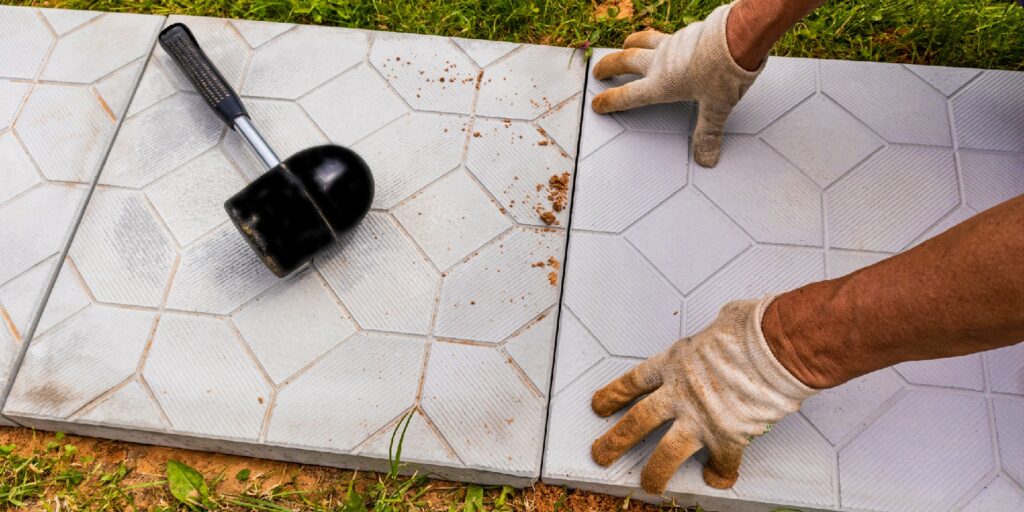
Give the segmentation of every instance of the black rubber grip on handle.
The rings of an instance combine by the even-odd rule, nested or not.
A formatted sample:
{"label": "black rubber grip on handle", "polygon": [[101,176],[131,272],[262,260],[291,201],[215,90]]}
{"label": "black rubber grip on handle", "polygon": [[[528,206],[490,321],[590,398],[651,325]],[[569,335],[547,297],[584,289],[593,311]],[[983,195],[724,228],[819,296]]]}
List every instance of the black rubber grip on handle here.
{"label": "black rubber grip on handle", "polygon": [[188,27],[181,23],[175,23],[165,28],[159,35],[159,44],[176,62],[211,108],[216,111],[229,127],[233,127],[233,120],[241,115],[248,115],[239,97],[203,51]]}

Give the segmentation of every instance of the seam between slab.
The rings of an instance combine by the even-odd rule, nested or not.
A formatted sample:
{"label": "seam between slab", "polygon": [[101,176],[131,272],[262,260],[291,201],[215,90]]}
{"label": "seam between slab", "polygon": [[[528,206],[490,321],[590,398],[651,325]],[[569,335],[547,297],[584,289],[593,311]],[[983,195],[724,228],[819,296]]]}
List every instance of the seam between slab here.
{"label": "seam between slab", "polygon": [[555,320],[556,324],[550,357],[552,362],[546,396],[546,412],[541,441],[540,462],[537,479],[543,482],[545,473],[544,469],[547,450],[547,445],[552,413],[552,393],[554,388],[558,343],[562,325],[561,321],[569,264],[568,256],[571,240],[574,203],[579,167],[584,121],[584,110],[587,106],[588,83],[590,79],[590,58],[585,58],[583,62],[584,74],[581,92],[580,108],[577,114],[578,119],[576,147],[573,157],[573,177],[569,195],[569,202],[565,228],[565,242],[562,255],[562,269],[559,293],[556,301]]}
{"label": "seam between slab", "polygon": [[[15,355],[9,366],[9,377],[0,394],[0,415],[11,392],[40,320],[84,215],[111,151],[126,118],[128,109],[140,84],[144,72],[156,46],[159,32],[166,23],[167,18],[162,16],[163,20],[156,28],[148,49],[143,56],[143,63],[136,72],[132,82],[132,87],[113,130],[107,140],[108,142],[94,170],[85,195],[80,202],[71,225],[64,239],[58,255],[58,259],[48,278],[42,294],[37,302],[30,321]],[[51,47],[43,64],[37,72],[37,80],[56,45],[56,41]],[[32,87],[34,91],[35,82]]]}

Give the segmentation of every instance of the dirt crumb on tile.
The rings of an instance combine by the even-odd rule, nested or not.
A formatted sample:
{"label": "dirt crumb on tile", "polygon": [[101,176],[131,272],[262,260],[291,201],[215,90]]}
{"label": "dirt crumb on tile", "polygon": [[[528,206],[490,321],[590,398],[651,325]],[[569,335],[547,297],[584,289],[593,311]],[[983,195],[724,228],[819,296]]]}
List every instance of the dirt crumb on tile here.
{"label": "dirt crumb on tile", "polygon": [[543,267],[545,266],[545,262],[543,261],[537,261],[539,262],[535,262],[530,266],[535,267]]}
{"label": "dirt crumb on tile", "polygon": [[555,271],[553,271],[548,273],[548,279],[549,283],[553,286],[557,286],[558,282],[558,273]]}
{"label": "dirt crumb on tile", "polygon": [[558,221],[553,212],[548,210],[539,209],[539,215],[541,220],[548,226],[553,225],[557,225]]}
{"label": "dirt crumb on tile", "polygon": [[547,265],[556,270],[560,268],[560,262],[556,258],[552,256],[553,257],[549,257],[547,261]]}
{"label": "dirt crumb on tile", "polygon": [[481,132],[477,131],[476,131],[474,132],[473,133],[473,137],[477,138],[481,137]]}
{"label": "dirt crumb on tile", "polygon": [[484,76],[484,71],[482,68],[477,75],[476,79],[475,88],[477,90],[479,90]]}

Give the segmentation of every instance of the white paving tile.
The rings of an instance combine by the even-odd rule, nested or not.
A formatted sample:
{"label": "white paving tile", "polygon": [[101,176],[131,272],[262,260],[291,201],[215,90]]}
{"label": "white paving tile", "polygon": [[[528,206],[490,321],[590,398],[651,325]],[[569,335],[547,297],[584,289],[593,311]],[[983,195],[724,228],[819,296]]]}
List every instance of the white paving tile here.
{"label": "white paving tile", "polygon": [[246,183],[229,161],[218,150],[212,150],[183,165],[180,169],[156,181],[147,188],[146,195],[159,215],[180,245],[187,245],[228,219],[223,206],[224,200],[240,190]]}
{"label": "white paving tile", "polygon": [[841,61],[821,61],[821,90],[891,143],[897,143],[951,146],[950,126],[945,96],[902,65]]}
{"label": "white paving tile", "polygon": [[482,67],[487,66],[520,46],[519,44],[471,39],[454,38],[453,41],[475,61],[477,65]]}
{"label": "white paving tile", "polygon": [[849,508],[888,511],[930,511],[947,509],[984,478],[994,467],[992,456],[989,420],[984,397],[930,390],[912,390],[839,452],[839,468],[842,485],[841,505]]}
{"label": "white paving tile", "polygon": [[[173,61],[159,47],[149,60],[101,177],[43,318],[42,348],[64,333],[72,347],[80,331],[138,345],[122,350],[115,371],[98,371],[88,359],[65,358],[53,380],[88,381],[80,395],[42,397],[20,390],[18,420],[125,439],[176,440],[189,446],[369,469],[384,469],[391,432],[405,412],[416,411],[402,457],[415,469],[483,483],[528,485],[539,475],[566,237],[564,226],[545,226],[533,203],[517,211],[505,204],[528,193],[546,205],[550,177],[566,174],[571,188],[584,65],[579,59],[565,69],[573,50],[475,42],[470,54],[507,74],[493,89],[538,84],[528,97],[476,118],[480,68],[455,41],[444,38],[173,16],[167,22],[185,22],[245,102],[258,127],[281,157],[327,141],[350,145],[368,162],[376,182],[374,212],[311,264],[284,280],[273,277],[226,219],[221,203],[265,169],[199,98]],[[0,227],[0,233],[15,246],[0,244],[0,306],[7,315],[7,290],[47,276],[46,263],[59,251],[66,224],[46,221],[44,229]],[[0,206],[0,220],[38,210],[35,220],[62,215],[53,203],[77,204],[85,186],[30,183]],[[95,105],[125,107],[115,97],[138,59],[93,83]],[[128,326],[104,323],[93,311],[146,318],[136,337],[118,334]],[[0,114],[15,118],[29,90],[4,84],[18,98],[2,101]],[[474,136],[487,122],[504,132],[506,118],[515,137]],[[5,320],[2,358],[16,347]],[[25,376],[50,371],[31,356]],[[557,220],[568,224],[568,196]],[[20,297],[11,304],[20,319],[25,301]],[[547,61],[510,61],[518,53]],[[31,269],[30,275],[6,289],[4,284]],[[73,36],[99,21],[101,17],[67,33]],[[529,111],[529,120],[511,119]]]}
{"label": "white paving tile", "polygon": [[[4,335],[0,342],[0,358],[4,365],[3,383],[7,383],[7,364],[17,342],[32,336],[30,329],[34,319],[41,314],[35,334],[49,332],[89,304],[89,296],[73,269],[60,272],[55,284],[56,294],[45,312],[39,312],[40,300],[45,294],[76,215],[101,160],[111,144],[118,123],[133,92],[139,71],[162,23],[162,17],[0,6],[0,184],[0,306]],[[66,394],[75,409],[101,392],[99,380],[84,383],[81,395]],[[75,380],[81,369],[63,375]],[[118,383],[103,381],[106,388]]]}
{"label": "white paving tile", "polygon": [[956,127],[956,136],[961,148],[969,148],[1024,152],[1024,142],[1016,135],[1024,131],[1024,73],[1011,71],[985,71],[952,100],[952,112]]}
{"label": "white paving tile", "polygon": [[[685,156],[664,159],[665,152],[685,149],[685,141],[666,137],[664,112],[639,110],[632,117],[595,115],[588,104],[592,95],[627,80],[589,81],[581,131],[582,139],[554,371],[544,478],[552,482],[656,501],[639,490],[639,472],[661,431],[657,431],[608,469],[591,461],[589,445],[622,414],[603,420],[590,411],[591,394],[643,358],[708,324],[726,301],[785,291],[813,281],[841,277],[922,242],[980,211],[1020,193],[1019,154],[989,146],[952,151],[947,94],[956,102],[984,76],[975,70],[924,70],[899,66],[773,58],[730,119],[719,164],[710,169],[685,164]],[[876,372],[816,395],[747,450],[738,483],[728,493],[711,489],[700,478],[703,451],[685,464],[670,481],[667,494],[679,505],[759,510],[777,508],[873,511],[958,510],[973,499],[996,510],[1015,505],[1019,489],[1000,485],[990,492],[979,494],[996,472],[988,400],[996,401],[996,429],[1007,483],[1023,472],[1018,395],[1024,395],[1024,344],[984,354],[946,360],[909,363]],[[675,171],[678,180],[647,187],[652,177]],[[991,90],[1010,89],[1016,77],[1007,77]],[[1006,142],[1007,125],[987,140]],[[1014,122],[1014,108],[1000,100],[1008,116],[999,120]],[[821,67],[821,92],[816,92],[817,68]],[[977,111],[994,108],[978,99]],[[987,389],[1004,396],[987,399]]]}
{"label": "white paving tile", "polygon": [[1012,512],[1024,509],[1024,490],[1003,476],[997,476],[980,492],[968,502],[964,509],[970,511]]}
{"label": "white paving tile", "polygon": [[478,183],[465,171],[461,169],[449,174],[427,187],[394,210],[395,216],[416,242],[440,269],[447,269],[486,243],[505,231],[512,225],[512,221],[501,212],[501,207],[491,200]]}
{"label": "white paving tile", "polygon": [[279,383],[298,371],[332,347],[339,344],[355,332],[356,328],[314,270],[306,270],[293,278],[279,283],[241,308],[231,316],[233,322],[273,381]]}
{"label": "white paving tile", "polygon": [[576,51],[572,62],[567,62],[565,50],[551,47],[527,45],[496,64],[487,67],[479,79],[480,95],[476,110],[480,115],[518,119],[534,119],[580,91],[578,84],[583,80],[585,71],[582,52]]}
{"label": "white paving tile", "polygon": [[[369,444],[358,450],[358,454],[391,460],[398,458],[402,461],[433,463],[440,461],[456,462],[455,458],[449,451],[435,432],[431,428],[422,414],[414,413],[406,429],[404,420],[395,423],[394,427],[383,431]],[[398,442],[402,441],[400,458],[398,452]],[[401,423],[401,430],[394,430]]]}
{"label": "white paving tile", "polygon": [[144,362],[143,375],[175,430],[182,432],[219,438],[255,440],[259,434],[272,389],[253,359],[245,351],[241,341],[223,320],[185,315],[164,313],[160,317],[152,343]]}
{"label": "white paving tile", "polygon": [[898,252],[958,205],[959,198],[956,171],[953,153],[947,149],[900,146],[890,146],[874,155],[867,161],[835,184],[826,194],[829,223],[829,243],[834,248]]}

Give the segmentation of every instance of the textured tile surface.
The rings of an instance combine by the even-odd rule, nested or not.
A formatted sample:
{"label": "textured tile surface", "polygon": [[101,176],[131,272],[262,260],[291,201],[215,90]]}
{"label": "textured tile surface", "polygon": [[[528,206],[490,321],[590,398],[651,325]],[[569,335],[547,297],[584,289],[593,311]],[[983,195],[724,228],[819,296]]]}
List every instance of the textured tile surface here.
{"label": "textured tile surface", "polygon": [[[229,81],[241,92],[255,122],[281,156],[330,141],[351,146],[367,160],[376,177],[375,207],[363,223],[310,265],[281,281],[266,270],[227,219],[220,203],[263,171],[258,162],[202,102],[161,48],[154,51],[83,221],[43,319],[45,328],[33,344],[7,411],[25,423],[54,425],[118,437],[273,456],[352,467],[384,467],[391,430],[407,412],[415,412],[405,450],[406,458],[445,476],[481,481],[526,484],[539,476],[568,208],[555,212],[555,225],[544,224],[539,213],[553,208],[550,176],[572,175],[585,67],[577,55],[568,69],[570,50],[350,30],[196,18],[169,19],[186,22]],[[37,187],[28,192],[12,192],[14,206],[71,202],[64,187]],[[32,188],[38,173],[16,155],[6,155],[16,187]],[[3,257],[29,269],[29,255],[22,250]],[[72,172],[59,164],[72,156],[53,152],[53,172]],[[66,135],[49,129],[27,143]],[[0,147],[23,145],[0,136]],[[14,82],[11,94],[27,94]]]}
{"label": "textured tile surface", "polygon": [[[11,359],[18,346],[30,336],[32,323],[82,201],[117,128],[162,21],[160,17],[0,6],[0,332],[0,386],[7,381]],[[36,332],[43,333],[86,306],[89,301],[73,269],[62,271],[54,286],[61,291],[41,319]]]}
{"label": "textured tile surface", "polygon": [[[1024,74],[955,69],[773,58],[729,121],[720,163],[713,169],[700,168],[685,156],[688,123],[670,124],[667,119],[688,120],[688,105],[664,106],[600,117],[585,109],[554,373],[544,478],[550,482],[640,497],[639,471],[654,445],[654,434],[607,469],[590,460],[590,443],[617,420],[597,418],[588,405],[594,391],[644,358],[707,325],[726,301],[793,289],[805,283],[848,274],[922,242],[974,214],[1024,192],[1024,162],[1015,141],[1019,108],[1011,99],[1024,87]],[[737,486],[725,493],[705,486],[696,460],[688,461],[669,483],[669,494],[687,506],[699,501],[710,509],[769,504],[816,509],[871,511],[952,510],[973,502],[981,510],[1012,510],[1020,504],[1024,445],[1024,344],[989,353],[936,361],[908,363],[873,373],[817,395],[748,448]],[[619,82],[589,81],[587,97]]]}

